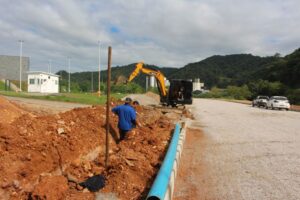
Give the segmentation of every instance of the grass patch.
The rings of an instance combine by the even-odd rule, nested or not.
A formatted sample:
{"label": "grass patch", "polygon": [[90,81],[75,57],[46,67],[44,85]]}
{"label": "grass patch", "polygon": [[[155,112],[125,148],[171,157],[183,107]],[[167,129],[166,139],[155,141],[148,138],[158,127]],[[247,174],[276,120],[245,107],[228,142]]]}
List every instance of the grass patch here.
{"label": "grass patch", "polygon": [[[63,93],[52,95],[43,95],[20,92],[19,93],[15,92],[0,91],[0,94],[5,96],[9,96],[25,98],[34,99],[47,100],[56,101],[69,102],[86,104],[90,104],[94,105],[99,104],[104,104],[106,101],[106,95],[103,95],[99,97],[98,98],[97,94],[85,93]],[[119,99],[123,98],[127,94],[114,93],[110,95],[112,98]]]}
{"label": "grass patch", "polygon": [[8,87],[9,86],[5,87],[5,83],[0,80],[0,91],[13,91]]}
{"label": "grass patch", "polygon": [[[28,86],[27,81],[22,81],[22,91],[27,91],[28,90]],[[18,87],[19,89],[20,81],[16,80],[10,80],[11,82],[12,83]]]}
{"label": "grass patch", "polygon": [[5,85],[1,80],[0,83],[0,91],[5,91]]}

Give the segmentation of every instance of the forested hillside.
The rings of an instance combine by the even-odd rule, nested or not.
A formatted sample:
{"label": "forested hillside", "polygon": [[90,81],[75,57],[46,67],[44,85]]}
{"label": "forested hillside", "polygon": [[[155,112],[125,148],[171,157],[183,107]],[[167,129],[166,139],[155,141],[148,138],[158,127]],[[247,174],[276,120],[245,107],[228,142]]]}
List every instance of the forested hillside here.
{"label": "forested hillside", "polygon": [[262,69],[257,71],[252,78],[256,78],[268,80],[274,82],[274,81],[278,81],[287,86],[290,88],[297,89],[295,88],[300,88],[300,49],[296,49],[293,53],[288,55],[284,57],[280,57],[274,62],[272,62],[267,65]]}
{"label": "forested hillside", "polygon": [[243,85],[255,77],[251,75],[259,70],[264,69],[266,65],[278,59],[277,57],[264,57],[254,56],[250,54],[234,54],[236,55],[217,56],[213,56],[196,63],[191,63],[185,66],[174,73],[169,77],[174,78],[195,78],[199,77],[205,84],[208,89],[214,86],[224,88],[230,85]]}

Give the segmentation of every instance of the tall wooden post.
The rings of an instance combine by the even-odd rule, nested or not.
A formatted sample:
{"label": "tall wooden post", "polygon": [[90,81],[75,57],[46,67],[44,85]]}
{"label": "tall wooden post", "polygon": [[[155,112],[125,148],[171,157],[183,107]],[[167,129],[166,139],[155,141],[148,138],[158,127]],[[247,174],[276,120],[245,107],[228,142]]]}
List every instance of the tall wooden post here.
{"label": "tall wooden post", "polygon": [[99,56],[98,71],[99,69],[98,76],[98,95],[100,98],[101,92],[101,79],[100,72],[101,74],[100,61],[100,41],[98,41]]}
{"label": "tall wooden post", "polygon": [[110,127],[109,126],[110,102],[110,91],[111,73],[111,53],[112,49],[110,46],[108,49],[108,60],[107,77],[107,97],[106,114],[106,148],[105,165],[105,166],[107,170],[109,159],[109,131]]}

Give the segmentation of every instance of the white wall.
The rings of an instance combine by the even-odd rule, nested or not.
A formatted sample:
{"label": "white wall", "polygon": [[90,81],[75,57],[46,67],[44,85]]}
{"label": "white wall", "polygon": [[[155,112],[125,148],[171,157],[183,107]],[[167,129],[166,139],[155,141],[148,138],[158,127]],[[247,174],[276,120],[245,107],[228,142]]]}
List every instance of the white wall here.
{"label": "white wall", "polygon": [[[46,74],[28,74],[28,92],[32,92],[49,93],[59,93],[59,77]],[[30,82],[32,78],[34,80],[34,84],[30,83]]]}
{"label": "white wall", "polygon": [[[38,83],[38,81],[40,78],[40,74],[28,74],[28,92],[40,92],[41,90],[41,84]],[[29,82],[32,80],[35,82],[33,83]]]}
{"label": "white wall", "polygon": [[196,78],[193,83],[193,91],[200,90],[198,91],[202,91],[204,86],[204,85],[205,84],[200,82],[200,78]]}

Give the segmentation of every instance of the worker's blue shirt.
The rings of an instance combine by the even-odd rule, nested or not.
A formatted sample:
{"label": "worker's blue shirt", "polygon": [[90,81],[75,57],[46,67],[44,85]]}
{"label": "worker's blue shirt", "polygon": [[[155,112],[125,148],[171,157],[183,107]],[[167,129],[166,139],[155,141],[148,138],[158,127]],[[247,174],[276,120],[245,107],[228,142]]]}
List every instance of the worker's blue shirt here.
{"label": "worker's blue shirt", "polygon": [[119,129],[126,131],[128,131],[132,129],[136,122],[136,113],[133,107],[132,108],[129,104],[125,104],[116,107],[112,109],[112,113],[113,112],[118,115],[119,119],[118,126]]}

